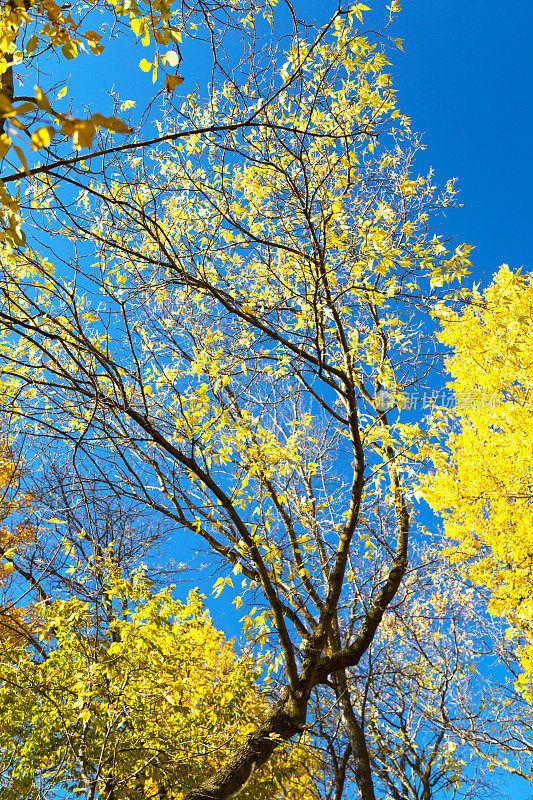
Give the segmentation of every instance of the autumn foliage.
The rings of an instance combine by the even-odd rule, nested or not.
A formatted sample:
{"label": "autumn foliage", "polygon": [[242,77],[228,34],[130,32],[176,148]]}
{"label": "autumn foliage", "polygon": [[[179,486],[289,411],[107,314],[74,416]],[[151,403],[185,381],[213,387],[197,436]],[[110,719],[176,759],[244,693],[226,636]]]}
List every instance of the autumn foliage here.
{"label": "autumn foliage", "polygon": [[432,450],[434,473],[425,481],[424,496],[444,520],[446,534],[455,544],[453,557],[466,565],[471,579],[491,592],[491,613],[507,617],[511,626],[508,635],[525,635],[526,643],[522,651],[523,675],[520,679],[528,696],[532,698],[531,681],[533,677],[533,482],[531,462],[533,443],[533,410],[531,400],[533,377],[533,285],[530,277],[502,266],[485,292],[474,292],[467,307],[460,313],[440,311],[442,329],[438,339],[452,350],[446,365],[452,379],[451,386],[458,396],[469,397],[448,418],[444,430],[445,447]]}
{"label": "autumn foliage", "polygon": [[4,642],[16,642],[24,639],[35,623],[33,610],[32,597],[21,603],[17,601],[17,588],[13,584],[13,556],[25,553],[30,549],[35,537],[35,529],[29,514],[32,504],[32,498],[28,493],[20,490],[20,481],[22,470],[20,460],[15,457],[8,441],[5,439],[0,442],[0,590],[2,594],[2,604],[0,612],[0,636]]}
{"label": "autumn foliage", "polygon": [[[59,797],[62,792],[97,792],[97,797],[147,798],[160,795],[177,799],[219,765],[265,713],[267,706],[254,687],[260,672],[247,652],[237,658],[232,644],[214,627],[198,593],[193,591],[185,604],[172,599],[170,592],[153,593],[141,570],[128,582],[115,572],[106,579],[108,606],[117,606],[117,614],[106,627],[88,604],[74,599],[40,605],[38,610],[47,657],[39,662],[28,647],[3,645],[0,684],[0,764],[4,777],[3,795],[7,798]],[[257,800],[281,797],[297,800],[310,799],[321,768],[303,739],[288,754],[280,750],[267,768],[250,783],[243,796]]]}

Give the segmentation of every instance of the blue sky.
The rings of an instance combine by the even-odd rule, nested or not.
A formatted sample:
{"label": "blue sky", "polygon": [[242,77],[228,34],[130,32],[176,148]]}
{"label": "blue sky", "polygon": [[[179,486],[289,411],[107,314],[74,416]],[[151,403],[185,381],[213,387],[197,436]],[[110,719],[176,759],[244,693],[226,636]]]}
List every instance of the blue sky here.
{"label": "blue sky", "polygon": [[531,195],[533,138],[531,134],[533,92],[531,87],[533,22],[530,4],[525,2],[498,3],[491,0],[434,0],[408,0],[397,24],[398,35],[405,39],[405,53],[395,57],[394,72],[401,107],[412,117],[414,128],[423,133],[427,149],[425,156],[440,178],[457,177],[463,208],[450,212],[446,227],[462,240],[476,245],[473,258],[477,276],[486,271],[488,277],[504,262],[513,267],[533,268],[530,243],[531,220],[533,209]]}

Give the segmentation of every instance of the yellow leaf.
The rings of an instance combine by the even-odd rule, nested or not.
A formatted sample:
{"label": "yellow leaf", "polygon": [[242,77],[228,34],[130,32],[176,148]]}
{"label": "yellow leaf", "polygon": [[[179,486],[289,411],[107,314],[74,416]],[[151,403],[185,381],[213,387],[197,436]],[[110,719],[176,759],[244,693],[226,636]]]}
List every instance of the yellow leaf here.
{"label": "yellow leaf", "polygon": [[46,95],[39,86],[35,86],[35,94],[36,102],[37,106],[43,110],[52,111],[49,101]]}
{"label": "yellow leaf", "polygon": [[49,126],[45,126],[40,128],[31,136],[32,146],[32,150],[37,150],[42,147],[48,147],[55,134],[55,129]]}
{"label": "yellow leaf", "polygon": [[105,127],[109,130],[114,132],[127,134],[132,132],[132,129],[121,120],[115,117],[112,117],[107,119]]}
{"label": "yellow leaf", "polygon": [[144,58],[140,61],[139,66],[143,72],[148,72],[152,67],[152,63],[147,60],[147,59]]}
{"label": "yellow leaf", "polygon": [[102,38],[102,36],[96,32],[91,30],[90,30],[83,34],[84,38],[85,38],[91,42],[98,43]]}
{"label": "yellow leaf", "polygon": [[179,54],[175,51],[170,50],[162,56],[162,63],[166,66],[171,67],[175,67],[179,65],[181,60]]}
{"label": "yellow leaf", "polygon": [[360,22],[363,22],[363,18],[362,11],[369,11],[370,9],[369,7],[362,4],[359,4],[352,9],[355,13]]}
{"label": "yellow leaf", "polygon": [[0,137],[0,158],[4,158],[11,146],[11,141],[10,137],[3,133]]}
{"label": "yellow leaf", "polygon": [[174,706],[176,705],[176,701],[175,700],[170,693],[165,693],[164,696],[167,701],[170,705]]}
{"label": "yellow leaf", "polygon": [[94,124],[89,121],[81,121],[76,123],[72,138],[75,148],[78,149],[85,147],[90,148],[96,132]]}
{"label": "yellow leaf", "polygon": [[28,165],[26,157],[23,150],[19,146],[15,145],[13,145],[13,147],[16,152],[18,157],[26,172],[28,171]]}
{"label": "yellow leaf", "polygon": [[39,42],[38,38],[34,33],[28,41],[25,49],[27,54],[30,55],[37,49]]}
{"label": "yellow leaf", "polygon": [[135,35],[139,37],[142,27],[143,29],[144,22],[143,18],[130,18],[130,26]]}
{"label": "yellow leaf", "polygon": [[63,54],[67,60],[71,60],[76,58],[78,54],[78,50],[76,44],[70,40],[62,46],[61,50]]}
{"label": "yellow leaf", "polygon": [[182,39],[182,35],[180,31],[178,29],[172,28],[168,28],[169,32],[170,38],[173,41],[177,44],[181,43]]}

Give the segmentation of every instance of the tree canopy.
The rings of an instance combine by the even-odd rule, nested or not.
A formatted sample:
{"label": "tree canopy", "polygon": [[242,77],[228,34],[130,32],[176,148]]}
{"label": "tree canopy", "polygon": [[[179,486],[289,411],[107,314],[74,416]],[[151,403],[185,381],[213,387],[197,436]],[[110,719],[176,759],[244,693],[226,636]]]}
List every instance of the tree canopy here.
{"label": "tree canopy", "polygon": [[[215,769],[265,711],[265,704],[254,688],[257,669],[247,653],[237,659],[231,644],[214,628],[197,592],[190,594],[186,605],[173,600],[168,592],[153,594],[141,570],[128,582],[112,566],[106,580],[108,615],[105,625],[95,614],[95,607],[73,598],[39,606],[36,610],[47,656],[38,662],[27,645],[2,646],[2,671],[0,681],[0,746],[3,795],[7,798],[62,798],[65,792],[87,796],[120,798],[179,797],[198,782],[206,770]],[[303,740],[287,754],[280,751],[268,767],[250,785],[243,797],[304,799],[314,797],[313,774],[318,783],[321,769]]]}
{"label": "tree canopy", "polygon": [[443,517],[447,536],[456,543],[453,557],[466,564],[472,581],[491,590],[491,613],[505,616],[511,624],[509,635],[525,636],[520,684],[531,700],[533,619],[532,594],[532,556],[531,424],[532,418],[530,392],[533,364],[531,357],[533,292],[530,277],[502,266],[485,292],[474,292],[470,306],[458,315],[447,311],[442,317],[442,330],[438,337],[453,350],[446,363],[455,393],[464,399],[450,417],[444,440],[446,447],[433,451],[434,474],[428,479],[425,494],[432,506]]}
{"label": "tree canopy", "polygon": [[[361,660],[406,571],[409,527],[408,486],[420,431],[415,425],[391,424],[373,397],[384,388],[395,398],[405,385],[415,386],[426,368],[415,356],[420,335],[408,327],[411,308],[423,310],[440,285],[465,274],[467,246],[450,253],[427,229],[428,216],[453,200],[452,185],[438,198],[430,177],[412,179],[410,143],[403,151],[397,142],[408,136],[408,122],[396,109],[383,53],[354,30],[351,13],[312,49],[296,41],[279,76],[289,87],[265,108],[249,83],[241,88],[242,103],[256,105],[257,125],[227,131],[237,103],[230,88],[215,93],[205,105],[190,97],[185,108],[193,128],[206,127],[206,134],[153,150],[143,164],[129,161],[122,183],[90,185],[80,211],[59,217],[53,208],[47,218],[66,239],[100,243],[95,266],[74,266],[88,290],[81,295],[53,266],[54,255],[23,249],[5,259],[4,389],[27,419],[28,412],[42,432],[50,425],[64,441],[74,438],[76,455],[86,454],[102,477],[204,539],[242,580],[245,592],[261,586],[263,610],[245,622],[266,643],[276,631],[287,683],[259,734],[252,734],[205,790],[212,796],[229,797],[283,740],[302,732],[312,690],[336,674],[343,703],[349,703],[342,671]],[[361,763],[361,791],[372,791],[367,756],[348,707],[343,715]],[[350,563],[365,549],[370,555],[361,571]],[[215,119],[225,123],[223,139],[209,131]],[[337,475],[332,461],[343,461],[343,475]],[[391,142],[387,150],[377,141],[379,136]]]}

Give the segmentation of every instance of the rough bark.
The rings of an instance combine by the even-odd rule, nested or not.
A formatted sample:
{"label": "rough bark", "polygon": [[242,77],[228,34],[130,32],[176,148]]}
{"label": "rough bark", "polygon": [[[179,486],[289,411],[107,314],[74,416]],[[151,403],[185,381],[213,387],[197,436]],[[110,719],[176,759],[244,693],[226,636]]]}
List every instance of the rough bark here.
{"label": "rough bark", "polygon": [[356,782],[358,787],[361,800],[375,800],[375,794],[369,755],[363,728],[358,721],[351,700],[345,672],[341,670],[337,674],[336,692],[342,721],[352,752],[352,757]]}

